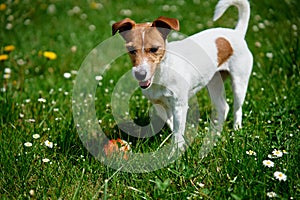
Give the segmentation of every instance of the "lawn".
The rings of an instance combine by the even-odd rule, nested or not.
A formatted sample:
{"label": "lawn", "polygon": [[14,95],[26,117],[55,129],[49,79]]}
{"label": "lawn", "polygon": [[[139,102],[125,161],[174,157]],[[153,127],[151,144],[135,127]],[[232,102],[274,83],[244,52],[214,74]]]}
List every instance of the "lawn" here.
{"label": "lawn", "polygon": [[[233,117],[230,113],[220,138],[212,150],[204,158],[198,157],[202,142],[208,130],[211,104],[206,90],[200,91],[196,98],[199,107],[200,117],[194,141],[181,157],[163,167],[143,173],[134,173],[110,167],[87,149],[78,132],[79,128],[73,115],[74,107],[74,90],[82,64],[91,51],[104,41],[111,38],[111,24],[128,16],[138,22],[151,21],[162,15],[179,19],[181,26],[180,34],[189,35],[213,27],[234,27],[237,19],[237,10],[231,7],[219,21],[213,23],[212,18],[217,1],[181,0],[170,2],[158,0],[136,1],[87,0],[83,1],[59,0],[14,1],[6,0],[0,4],[0,137],[0,199],[237,199],[300,199],[300,121],[300,75],[299,70],[300,58],[299,31],[300,27],[299,4],[297,0],[274,1],[264,0],[251,0],[251,16],[246,40],[254,57],[254,64],[244,108],[243,128],[237,132],[232,129]],[[121,138],[129,142],[133,153],[154,151],[167,141],[170,132],[166,126],[158,135],[148,138],[134,138],[119,130],[112,111],[112,95],[120,78],[131,69],[128,55],[123,55],[110,64],[104,73],[94,77],[95,94],[92,103],[98,123],[105,135],[111,139]],[[129,98],[129,112],[124,113],[141,125],[147,125],[149,121],[150,104],[137,89]],[[229,80],[225,84],[228,102],[232,108],[233,101]]]}

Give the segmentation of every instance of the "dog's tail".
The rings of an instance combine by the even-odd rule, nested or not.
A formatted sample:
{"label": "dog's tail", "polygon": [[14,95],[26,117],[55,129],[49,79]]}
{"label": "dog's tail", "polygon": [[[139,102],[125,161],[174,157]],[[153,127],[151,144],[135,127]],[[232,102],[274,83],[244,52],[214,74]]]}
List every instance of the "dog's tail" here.
{"label": "dog's tail", "polygon": [[239,16],[237,26],[236,24],[235,30],[236,30],[243,34],[244,38],[245,36],[247,31],[250,15],[250,6],[248,0],[220,0],[217,5],[215,11],[213,20],[215,21],[221,17],[227,9],[228,7],[232,6],[232,5],[237,7],[238,9]]}

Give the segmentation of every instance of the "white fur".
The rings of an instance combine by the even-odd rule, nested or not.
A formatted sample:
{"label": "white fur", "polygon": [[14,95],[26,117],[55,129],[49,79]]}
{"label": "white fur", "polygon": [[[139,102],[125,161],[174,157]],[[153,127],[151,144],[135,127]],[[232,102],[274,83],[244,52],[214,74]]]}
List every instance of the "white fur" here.
{"label": "white fur", "polygon": [[[217,28],[207,30],[191,36],[181,41],[167,43],[165,59],[160,64],[154,76],[153,83],[159,83],[160,85],[154,84],[142,91],[145,96],[154,102],[160,102],[166,110],[167,122],[173,130],[175,142],[181,150],[184,146],[185,142],[184,137],[185,126],[188,107],[188,99],[206,85],[212,100],[216,107],[216,113],[212,117],[217,120],[217,124],[221,127],[226,118],[229,108],[223,95],[222,96],[223,83],[219,73],[215,73],[223,70],[230,72],[234,97],[234,129],[242,128],[242,106],[246,94],[249,78],[251,73],[253,60],[252,55],[248,48],[244,38],[247,29],[250,12],[249,4],[247,0],[220,0],[217,6],[214,19],[218,19],[225,11],[229,6],[233,5],[237,7],[239,11],[239,20],[235,29]],[[233,50],[233,54],[228,61],[218,67],[217,49],[215,41],[220,37],[226,38],[230,43]],[[197,48],[192,45],[199,45],[204,51],[193,52]],[[184,59],[177,55],[183,55]],[[207,59],[206,53],[210,59]],[[191,63],[197,63],[192,66]]]}

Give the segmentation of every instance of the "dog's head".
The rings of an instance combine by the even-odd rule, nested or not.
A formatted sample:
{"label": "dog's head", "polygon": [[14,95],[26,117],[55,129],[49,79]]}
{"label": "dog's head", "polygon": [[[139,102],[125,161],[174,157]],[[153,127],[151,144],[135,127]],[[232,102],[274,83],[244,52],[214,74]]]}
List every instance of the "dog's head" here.
{"label": "dog's head", "polygon": [[113,35],[119,32],[125,40],[127,49],[133,65],[133,70],[132,68],[133,75],[139,82],[141,88],[145,89],[151,86],[153,79],[154,74],[159,64],[164,57],[166,44],[166,39],[170,31],[173,30],[179,31],[179,23],[177,19],[164,17],[160,17],[151,23],[147,23],[137,24],[132,19],[127,18],[119,22],[114,23],[112,27],[112,33]]}

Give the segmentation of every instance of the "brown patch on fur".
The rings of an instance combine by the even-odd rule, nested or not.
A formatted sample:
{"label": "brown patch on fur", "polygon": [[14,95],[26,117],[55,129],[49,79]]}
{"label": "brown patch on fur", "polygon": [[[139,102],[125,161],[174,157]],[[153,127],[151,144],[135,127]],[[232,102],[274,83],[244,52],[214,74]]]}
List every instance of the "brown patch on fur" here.
{"label": "brown patch on fur", "polygon": [[218,55],[218,67],[222,65],[222,64],[228,60],[233,53],[233,49],[232,49],[231,45],[228,40],[222,37],[220,37],[215,40],[218,52],[217,57]]}

